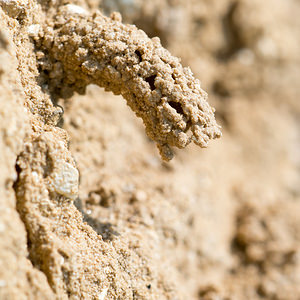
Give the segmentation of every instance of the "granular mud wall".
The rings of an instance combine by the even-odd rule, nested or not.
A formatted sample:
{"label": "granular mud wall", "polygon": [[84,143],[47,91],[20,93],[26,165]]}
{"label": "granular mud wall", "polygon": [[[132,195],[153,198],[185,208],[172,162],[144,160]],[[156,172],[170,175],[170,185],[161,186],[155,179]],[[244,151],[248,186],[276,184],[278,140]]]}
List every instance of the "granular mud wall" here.
{"label": "granular mud wall", "polygon": [[[299,114],[300,42],[299,3],[294,0],[153,1],[39,1],[0,1],[0,299],[269,299],[298,300],[300,296],[300,212],[300,133]],[[164,160],[174,157],[170,162],[162,161],[156,149],[156,143]],[[214,142],[209,140],[221,136],[219,123],[222,127],[222,137]],[[190,142],[207,148],[201,149]]]}

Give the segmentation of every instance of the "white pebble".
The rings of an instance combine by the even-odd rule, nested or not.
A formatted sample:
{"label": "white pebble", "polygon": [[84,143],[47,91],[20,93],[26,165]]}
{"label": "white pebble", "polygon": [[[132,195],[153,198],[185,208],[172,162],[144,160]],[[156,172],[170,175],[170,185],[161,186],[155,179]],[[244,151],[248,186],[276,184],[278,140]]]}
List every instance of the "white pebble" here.
{"label": "white pebble", "polygon": [[73,199],[77,196],[78,190],[78,183],[79,175],[78,170],[69,163],[62,161],[58,161],[60,162],[56,162],[55,169],[50,179],[51,180],[50,184],[50,188],[52,188],[55,192],[59,194],[67,197]]}
{"label": "white pebble", "polygon": [[144,191],[140,190],[137,190],[134,194],[133,196],[135,200],[142,202],[147,200],[147,195]]}
{"label": "white pebble", "polygon": [[33,24],[29,26],[28,25],[27,31],[30,36],[36,36],[38,33],[40,29],[40,25],[38,24]]}
{"label": "white pebble", "polygon": [[66,7],[69,13],[78,14],[84,15],[88,15],[88,12],[83,8],[77,5],[71,4],[67,4]]}
{"label": "white pebble", "polygon": [[37,184],[39,181],[39,176],[37,172],[33,171],[31,174],[35,184]]}
{"label": "white pebble", "polygon": [[99,295],[99,300],[104,300],[107,294],[108,288],[104,288],[100,294]]}

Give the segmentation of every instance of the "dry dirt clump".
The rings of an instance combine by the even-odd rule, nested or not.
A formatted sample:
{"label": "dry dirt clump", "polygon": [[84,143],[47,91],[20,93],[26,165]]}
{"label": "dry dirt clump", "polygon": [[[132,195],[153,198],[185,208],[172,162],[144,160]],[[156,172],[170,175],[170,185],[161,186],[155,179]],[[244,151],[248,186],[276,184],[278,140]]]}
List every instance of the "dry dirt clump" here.
{"label": "dry dirt clump", "polygon": [[158,38],[149,39],[143,31],[139,30],[134,26],[125,25],[120,22],[117,15],[113,15],[115,21],[97,13],[89,17],[86,13],[73,12],[75,6],[65,5],[61,9],[37,37],[36,46],[49,54],[40,61],[40,67],[42,71],[47,73],[47,78],[43,84],[48,83],[50,93],[56,93],[66,98],[75,90],[82,93],[88,84],[94,83],[117,95],[121,94],[126,99],[127,103],[136,114],[143,119],[148,136],[156,142],[163,159],[169,160],[174,156],[170,146],[184,148],[192,141],[203,147],[207,147],[209,139],[220,137],[221,133],[219,128],[214,119],[213,110],[206,101],[207,95],[200,87],[200,82],[194,78],[190,69],[182,67],[178,58],[171,56],[169,52],[162,47]]}
{"label": "dry dirt clump", "polygon": [[[68,1],[0,0],[0,283],[0,299],[153,299],[238,300],[243,299],[300,300],[300,122],[299,87],[300,69],[300,5],[298,0],[153,0],[84,0]],[[222,126],[223,137],[206,150],[191,145],[178,151],[191,142],[205,146],[209,140],[221,134],[202,86],[208,91],[210,101],[216,109],[216,118]],[[155,142],[160,148],[163,158],[170,159],[173,151],[176,155],[169,163],[161,161],[155,150]],[[160,43],[175,55],[182,58],[181,62],[162,47]],[[187,69],[186,64],[191,66],[195,76]],[[201,87],[195,77],[201,78]]]}

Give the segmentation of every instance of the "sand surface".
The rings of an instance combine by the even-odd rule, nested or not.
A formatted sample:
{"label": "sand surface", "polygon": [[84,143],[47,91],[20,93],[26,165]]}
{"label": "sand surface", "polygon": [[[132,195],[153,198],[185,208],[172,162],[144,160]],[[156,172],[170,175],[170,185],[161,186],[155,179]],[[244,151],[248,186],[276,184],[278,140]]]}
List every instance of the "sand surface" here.
{"label": "sand surface", "polygon": [[295,0],[187,0],[124,1],[120,0],[39,1],[29,0],[0,0],[0,299],[191,299],[206,300],[245,299],[300,300],[300,290],[300,2]]}

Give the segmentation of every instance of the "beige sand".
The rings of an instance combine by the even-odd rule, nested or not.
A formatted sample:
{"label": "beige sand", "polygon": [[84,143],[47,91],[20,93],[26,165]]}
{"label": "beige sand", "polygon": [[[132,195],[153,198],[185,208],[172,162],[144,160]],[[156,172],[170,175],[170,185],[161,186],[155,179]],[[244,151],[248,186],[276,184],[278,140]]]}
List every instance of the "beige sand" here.
{"label": "beige sand", "polygon": [[[0,299],[269,299],[298,300],[300,296],[300,123],[299,87],[300,69],[300,5],[296,0],[182,1],[83,1],[39,2],[22,0],[0,1],[0,243]],[[193,146],[180,150],[192,141],[205,147],[209,138],[219,137],[220,132],[202,87],[208,92],[210,102],[216,109],[216,118],[222,126],[223,137],[204,149]],[[124,24],[133,22],[149,36],[130,25],[122,25],[120,15],[113,12],[111,20],[96,11],[100,7],[109,16],[115,9],[121,12]],[[170,163],[162,162],[153,143],[147,135],[158,144],[164,159],[171,159],[171,149],[176,155]],[[181,63],[159,44],[156,34],[172,54],[182,58]],[[195,75],[191,75],[183,66],[190,65]],[[96,84],[125,98],[105,92]],[[125,102],[143,121],[135,117]]]}

